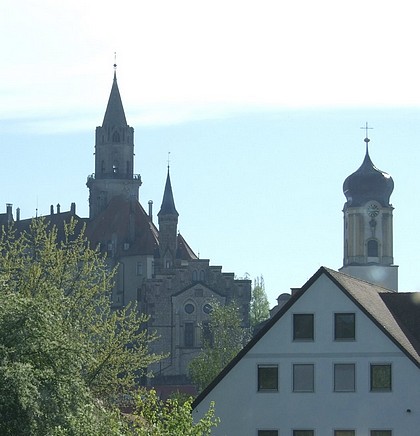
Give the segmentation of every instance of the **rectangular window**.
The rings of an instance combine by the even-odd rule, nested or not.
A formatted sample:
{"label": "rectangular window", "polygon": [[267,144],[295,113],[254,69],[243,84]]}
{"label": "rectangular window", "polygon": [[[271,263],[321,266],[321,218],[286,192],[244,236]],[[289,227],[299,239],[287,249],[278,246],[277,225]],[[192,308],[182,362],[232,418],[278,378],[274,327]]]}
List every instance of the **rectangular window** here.
{"label": "rectangular window", "polygon": [[355,313],[335,313],[335,332],[334,336],[335,340],[355,340]]}
{"label": "rectangular window", "polygon": [[355,436],[355,430],[335,430],[334,432],[334,436]]}
{"label": "rectangular window", "polygon": [[391,391],[392,385],[392,379],[391,364],[371,364],[370,369],[370,391]]}
{"label": "rectangular window", "polygon": [[355,364],[334,364],[334,392],[355,392]]}
{"label": "rectangular window", "polygon": [[142,275],[143,273],[142,263],[141,262],[137,262],[136,269],[136,274],[138,275]]}
{"label": "rectangular window", "polygon": [[392,431],[390,430],[371,430],[370,432],[370,436],[392,436]]}
{"label": "rectangular window", "polygon": [[278,391],[278,365],[258,365],[258,391]]}
{"label": "rectangular window", "polygon": [[314,436],[314,430],[293,430],[293,436]]}
{"label": "rectangular window", "polygon": [[314,364],[293,364],[293,392],[314,392]]}
{"label": "rectangular window", "polygon": [[278,430],[258,430],[258,436],[278,436]]}
{"label": "rectangular window", "polygon": [[314,314],[293,314],[293,340],[314,340]]}
{"label": "rectangular window", "polygon": [[189,348],[194,347],[194,324],[191,322],[187,322],[186,324],[185,322],[184,339],[184,346]]}

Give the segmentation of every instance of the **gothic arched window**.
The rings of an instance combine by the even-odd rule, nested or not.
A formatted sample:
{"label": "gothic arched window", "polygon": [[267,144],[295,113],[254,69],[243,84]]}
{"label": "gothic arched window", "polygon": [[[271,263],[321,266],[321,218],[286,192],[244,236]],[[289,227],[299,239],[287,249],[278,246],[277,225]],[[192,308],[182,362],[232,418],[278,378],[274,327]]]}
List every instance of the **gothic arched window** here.
{"label": "gothic arched window", "polygon": [[112,141],[118,143],[120,142],[120,136],[119,132],[115,131],[112,136]]}
{"label": "gothic arched window", "polygon": [[378,243],[377,241],[372,239],[373,240],[369,240],[367,244],[368,257],[378,257]]}

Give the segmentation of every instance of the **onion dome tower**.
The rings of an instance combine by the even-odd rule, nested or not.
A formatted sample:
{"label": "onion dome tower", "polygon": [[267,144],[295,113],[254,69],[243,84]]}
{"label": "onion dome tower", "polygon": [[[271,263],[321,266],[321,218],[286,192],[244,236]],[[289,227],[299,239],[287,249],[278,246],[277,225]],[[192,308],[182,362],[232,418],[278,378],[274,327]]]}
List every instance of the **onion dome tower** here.
{"label": "onion dome tower", "polygon": [[394,265],[393,250],[393,209],[390,198],[394,188],[394,183],[391,176],[375,167],[369,155],[369,145],[370,139],[366,136],[365,141],[366,147],[366,153],[362,164],[358,170],[346,178],[343,185],[343,191],[347,201],[344,205],[343,211],[344,217],[344,255],[343,266],[340,271],[347,274],[396,291],[398,290],[398,266]]}

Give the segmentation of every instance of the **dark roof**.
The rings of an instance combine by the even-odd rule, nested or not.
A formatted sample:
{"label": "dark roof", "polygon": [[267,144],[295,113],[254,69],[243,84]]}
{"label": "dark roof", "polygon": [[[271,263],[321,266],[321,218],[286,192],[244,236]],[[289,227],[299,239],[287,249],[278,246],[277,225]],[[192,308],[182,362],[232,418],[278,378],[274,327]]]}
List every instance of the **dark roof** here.
{"label": "dark roof", "polygon": [[120,126],[127,127],[127,123],[117,82],[115,71],[114,73],[114,77],[110,95],[104,117],[102,126],[108,125],[111,126]]}
{"label": "dark roof", "polygon": [[88,220],[84,218],[81,218],[71,211],[64,212],[48,215],[15,221],[13,221],[13,227],[17,232],[19,234],[25,232],[30,232],[30,227],[32,222],[36,219],[40,219],[44,220],[47,224],[47,228],[56,227],[57,231],[57,241],[64,241],[65,239],[64,223],[69,223],[72,218],[76,220],[75,235],[79,235]]}
{"label": "dark roof", "polygon": [[[138,201],[133,200],[129,200],[122,196],[117,196],[112,198],[106,209],[97,217],[93,220],[88,222],[86,231],[86,235],[93,246],[103,243],[107,243],[117,239],[118,245],[115,249],[117,255],[142,254],[146,254],[155,255],[158,245],[158,231],[143,208]],[[128,242],[128,248],[124,249],[123,244]]]}
{"label": "dark roof", "polygon": [[370,158],[368,151],[368,147],[366,145],[366,152],[364,160],[358,170],[346,178],[343,185],[343,191],[347,199],[347,206],[361,206],[371,200],[375,200],[383,206],[390,206],[390,197],[394,188],[394,183],[391,176],[375,167]]}
{"label": "dark roof", "polygon": [[[419,329],[419,302],[420,294],[415,293],[409,294],[399,294],[389,290],[335,271],[325,267],[321,267],[305,284],[300,290],[293,294],[289,300],[262,328],[238,354],[200,394],[195,400],[192,406],[194,409],[230,371],[276,323],[311,286],[323,274],[330,278],[338,287],[344,293],[364,312],[383,333],[391,339],[416,366],[420,368],[419,339],[418,333]],[[407,315],[408,320],[404,320]]]}
{"label": "dark roof", "polygon": [[174,215],[178,216],[179,215],[175,207],[175,205],[171,184],[169,171],[169,167],[168,169],[167,176],[162,203],[158,216],[167,215]]}
{"label": "dark roof", "polygon": [[196,254],[195,254],[181,234],[178,234],[177,241],[177,250],[176,257],[177,259],[186,260],[197,260],[198,258]]}

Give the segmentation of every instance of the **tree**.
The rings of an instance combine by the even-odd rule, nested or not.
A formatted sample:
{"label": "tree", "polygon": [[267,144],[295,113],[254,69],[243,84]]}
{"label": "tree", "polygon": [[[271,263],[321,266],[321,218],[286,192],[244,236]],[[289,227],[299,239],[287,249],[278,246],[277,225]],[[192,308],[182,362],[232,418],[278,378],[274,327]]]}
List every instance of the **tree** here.
{"label": "tree", "polygon": [[77,234],[75,221],[64,225],[64,235],[61,241],[56,227],[50,228],[42,219],[34,219],[29,231],[18,234],[13,228],[3,229],[0,238],[0,435],[26,434],[31,435],[70,435],[122,434],[127,430],[114,406],[117,396],[134,393],[136,379],[145,373],[147,366],[160,358],[149,353],[148,344],[156,338],[141,327],[148,318],[139,314],[134,305],[115,312],[111,310],[110,295],[115,271],[110,271],[105,258],[89,246],[82,232]]}
{"label": "tree", "polygon": [[211,404],[210,408],[207,412],[198,422],[194,422],[192,414],[192,405],[193,399],[189,398],[183,402],[175,398],[164,401],[158,398],[156,391],[152,390],[148,391],[144,390],[137,395],[137,405],[133,419],[132,427],[136,436],[170,436],[177,435],[200,436],[210,435],[213,427],[217,426],[219,419],[214,417],[214,404]]}
{"label": "tree", "polygon": [[270,311],[269,304],[265,290],[265,286],[263,277],[262,275],[254,280],[254,286],[251,293],[250,316],[250,322],[252,328],[261,322],[264,321],[270,317]]}
{"label": "tree", "polygon": [[204,389],[244,346],[249,339],[249,330],[243,327],[239,308],[234,302],[228,305],[223,306],[215,302],[212,305],[213,308],[209,316],[208,324],[201,325],[203,341],[203,347],[201,353],[190,362],[189,369],[190,376],[197,385],[200,390]]}

